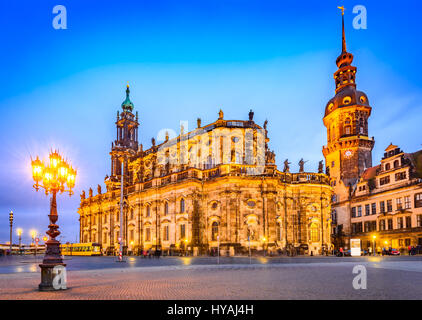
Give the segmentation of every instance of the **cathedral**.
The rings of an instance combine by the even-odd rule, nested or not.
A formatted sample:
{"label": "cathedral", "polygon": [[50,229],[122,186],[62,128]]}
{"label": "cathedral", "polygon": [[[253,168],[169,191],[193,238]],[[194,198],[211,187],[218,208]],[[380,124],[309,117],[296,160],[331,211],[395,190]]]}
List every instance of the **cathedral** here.
{"label": "cathedral", "polygon": [[86,195],[83,191],[78,212],[80,216],[80,242],[95,242],[101,244],[104,254],[116,254],[121,243],[125,253],[137,254],[142,250],[160,250],[165,254],[209,254],[219,250],[222,255],[246,254],[257,251],[272,254],[283,252],[319,255],[331,249],[331,205],[332,189],[329,178],[323,171],[322,160],[317,172],[305,172],[303,159],[299,162],[300,170],[296,173],[290,172],[289,161],[285,159],[283,170],[279,170],[275,163],[275,153],[269,149],[267,121],[261,126],[255,123],[253,110],[249,112],[247,120],[225,120],[223,110],[219,111],[217,119],[212,123],[203,125],[198,117],[196,129],[186,133],[181,125],[179,136],[171,139],[167,133],[163,142],[158,145],[153,137],[150,148],[146,149],[138,142],[138,129],[141,123],[130,97],[130,89],[127,85],[126,96],[116,117],[116,140],[111,143],[111,162],[110,175],[105,178],[106,192],[102,193],[100,184],[95,196],[91,187]]}

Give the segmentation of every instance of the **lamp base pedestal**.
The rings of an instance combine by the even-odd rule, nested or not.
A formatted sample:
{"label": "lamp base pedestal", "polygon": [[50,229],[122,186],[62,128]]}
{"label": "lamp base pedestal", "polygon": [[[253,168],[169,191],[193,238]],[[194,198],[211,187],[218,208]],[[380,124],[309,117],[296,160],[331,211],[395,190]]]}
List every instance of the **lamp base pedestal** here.
{"label": "lamp base pedestal", "polygon": [[67,289],[66,278],[66,267],[65,269],[66,264],[40,264],[41,272],[41,282],[39,285],[39,291],[52,291],[65,290]]}
{"label": "lamp base pedestal", "polygon": [[63,263],[63,259],[60,250],[60,244],[56,239],[51,239],[46,242],[46,253],[43,260],[43,263],[39,265],[41,269],[41,282],[39,285],[39,291],[52,291],[63,290],[67,289],[66,280],[66,264]]}

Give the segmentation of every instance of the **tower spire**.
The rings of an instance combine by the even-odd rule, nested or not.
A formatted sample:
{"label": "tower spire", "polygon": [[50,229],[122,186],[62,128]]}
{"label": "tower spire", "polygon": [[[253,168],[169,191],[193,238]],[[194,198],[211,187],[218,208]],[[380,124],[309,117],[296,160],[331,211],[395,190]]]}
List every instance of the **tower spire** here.
{"label": "tower spire", "polygon": [[347,52],[346,47],[345,31],[344,22],[344,10],[345,10],[344,6],[340,6],[342,7],[338,7],[342,12],[342,53],[343,53]]}

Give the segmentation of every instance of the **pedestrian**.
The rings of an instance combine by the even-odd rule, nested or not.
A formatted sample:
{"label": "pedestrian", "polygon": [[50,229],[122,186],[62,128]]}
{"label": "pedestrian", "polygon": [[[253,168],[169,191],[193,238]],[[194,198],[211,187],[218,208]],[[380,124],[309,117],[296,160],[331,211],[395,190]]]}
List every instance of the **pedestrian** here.
{"label": "pedestrian", "polygon": [[409,244],[408,249],[408,254],[410,257],[411,253],[411,250],[412,248]]}

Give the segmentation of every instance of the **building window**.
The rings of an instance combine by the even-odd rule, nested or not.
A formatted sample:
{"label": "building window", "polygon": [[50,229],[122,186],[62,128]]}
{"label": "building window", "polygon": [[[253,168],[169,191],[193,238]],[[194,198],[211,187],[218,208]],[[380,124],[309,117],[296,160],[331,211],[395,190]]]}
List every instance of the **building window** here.
{"label": "building window", "polygon": [[384,185],[390,183],[390,176],[385,176],[387,177],[380,178],[380,185]]}
{"label": "building window", "polygon": [[370,206],[371,205],[367,204],[365,206],[365,214],[366,216],[370,215]]}
{"label": "building window", "polygon": [[369,232],[371,231],[370,227],[370,223],[371,222],[368,221],[364,222],[364,232]]}
{"label": "building window", "polygon": [[103,243],[107,243],[108,242],[107,239],[107,232],[104,232],[103,237]]}
{"label": "building window", "polygon": [[358,209],[357,216],[360,217],[362,216],[362,206],[358,206]]}
{"label": "building window", "polygon": [[406,224],[406,228],[410,228],[412,227],[411,222],[411,218],[412,217],[408,216],[405,218]]}
{"label": "building window", "polygon": [[386,228],[385,220],[380,220],[379,227],[380,231],[384,231]]}
{"label": "building window", "polygon": [[406,209],[410,209],[411,207],[411,201],[410,196],[405,196],[404,199],[404,208]]}
{"label": "building window", "polygon": [[134,218],[133,209],[131,209],[130,212],[130,219],[132,220]]}
{"label": "building window", "polygon": [[410,238],[406,238],[405,241],[405,245],[406,247],[410,246],[411,242],[411,239]]}
{"label": "building window", "polygon": [[184,239],[186,235],[185,228],[185,224],[181,224],[180,227],[180,238],[183,239]]}
{"label": "building window", "polygon": [[393,166],[395,167],[393,168],[398,168],[399,166],[399,160],[395,160]]}
{"label": "building window", "polygon": [[164,214],[167,215],[168,215],[168,208],[169,210],[168,202],[165,202],[164,207]]}
{"label": "building window", "polygon": [[421,215],[417,215],[417,227],[422,227],[422,215],[420,214]]}
{"label": "building window", "polygon": [[146,208],[146,216],[149,217],[151,216],[151,212],[149,204]]}
{"label": "building window", "polygon": [[184,213],[185,211],[185,200],[182,198],[180,201],[180,213]]}
{"label": "building window", "polygon": [[401,210],[403,209],[402,202],[402,198],[397,198],[396,200],[396,204],[397,210]]}
{"label": "building window", "polygon": [[403,222],[403,217],[398,217],[397,220],[397,227],[398,229],[402,229],[404,227]]}
{"label": "building window", "polygon": [[134,230],[130,230],[129,237],[129,241],[133,241],[134,239]]}
{"label": "building window", "polygon": [[377,224],[375,220],[370,222],[370,227],[371,231],[376,231],[377,229]]}
{"label": "building window", "polygon": [[352,218],[355,218],[356,216],[356,207],[352,207],[352,215],[351,213]]}
{"label": "building window", "polygon": [[392,212],[392,200],[387,200],[387,212]]}
{"label": "building window", "polygon": [[393,220],[392,219],[388,219],[388,230],[392,230],[393,228]]}
{"label": "building window", "polygon": [[310,229],[310,236],[311,242],[318,242],[319,240],[319,232],[318,227],[316,223],[312,223]]}
{"label": "building window", "polygon": [[372,211],[371,209],[372,216],[373,215],[377,214],[376,213],[376,203],[372,203],[371,206]]}
{"label": "building window", "polygon": [[212,241],[217,241],[218,239],[219,232],[218,228],[219,230],[218,224],[217,222],[213,222],[212,225],[212,233],[211,235]]}
{"label": "building window", "polygon": [[415,201],[414,205],[416,209],[417,208],[422,207],[422,193],[417,193],[419,194],[415,194]]}
{"label": "building window", "polygon": [[169,226],[167,225],[166,224],[163,228],[163,237],[164,241],[169,241]]}
{"label": "building window", "polygon": [[385,213],[385,203],[386,202],[382,201],[380,203],[380,213]]}
{"label": "building window", "polygon": [[146,231],[145,240],[146,241],[151,241],[151,231],[149,227],[147,229],[146,227],[145,233]]}
{"label": "building window", "polygon": [[331,217],[333,224],[337,224],[337,214],[335,209],[333,209],[331,213]]}
{"label": "building window", "polygon": [[395,181],[398,181],[406,179],[406,172],[404,171],[405,172],[400,172],[395,174]]}
{"label": "building window", "polygon": [[385,165],[385,169],[386,171],[390,170],[390,164],[388,163],[386,164]]}
{"label": "building window", "polygon": [[351,131],[350,128],[351,130],[350,126],[346,126],[345,129],[345,133],[346,135],[350,135]]}

